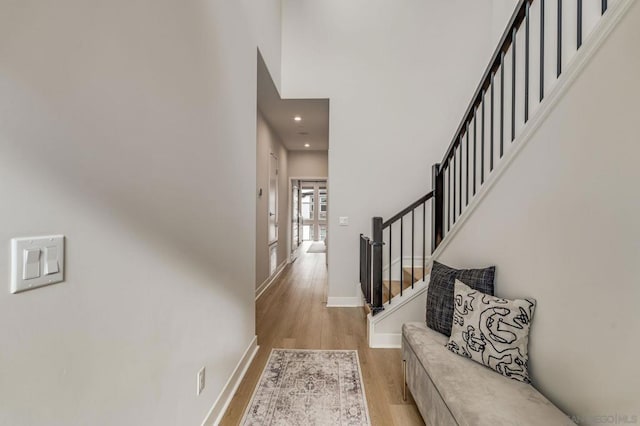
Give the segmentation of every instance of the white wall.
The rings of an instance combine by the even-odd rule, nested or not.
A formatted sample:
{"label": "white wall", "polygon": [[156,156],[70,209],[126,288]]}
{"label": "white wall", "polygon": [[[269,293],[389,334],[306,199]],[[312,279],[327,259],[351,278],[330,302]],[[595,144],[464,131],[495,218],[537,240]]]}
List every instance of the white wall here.
{"label": "white wall", "polygon": [[[492,0],[492,12],[491,39],[490,43],[495,50],[500,39],[506,29],[508,23],[515,10],[518,0]],[[549,5],[545,7],[553,7]]]}
{"label": "white wall", "polygon": [[[99,3],[71,0],[48,2],[23,0],[0,2],[0,278],[0,424],[5,425],[193,425],[201,423],[254,335],[255,221],[256,48],[258,43],[273,73],[278,74],[280,59],[279,2],[113,1]],[[9,295],[9,238],[62,232],[67,236],[66,283],[15,295]],[[196,373],[203,366],[207,367],[206,389],[196,398]]]}
{"label": "white wall", "polygon": [[[388,217],[427,192],[431,185],[431,164],[441,160],[491,54],[492,1],[486,0],[472,2],[459,0],[446,2],[414,0],[391,2],[384,0],[326,1],[292,0],[283,2],[282,93],[284,98],[329,97],[331,101],[330,122],[329,176],[332,191],[329,217],[332,249],[329,253],[329,297],[348,297],[358,301],[358,234],[370,232],[372,215]],[[350,227],[337,227],[338,216],[350,216]]]}
{"label": "white wall", "polygon": [[288,157],[288,172],[290,177],[328,177],[328,155],[327,151],[290,151]]}
{"label": "white wall", "polygon": [[506,297],[534,297],[537,301],[530,343],[530,365],[534,384],[566,412],[587,424],[603,423],[596,416],[640,416],[640,370],[637,363],[637,354],[640,348],[636,338],[640,333],[640,318],[637,307],[640,292],[636,268],[640,260],[640,199],[637,195],[640,178],[637,118],[640,113],[637,101],[640,97],[640,56],[634,55],[640,35],[640,5],[636,2],[564,97],[446,247],[439,260],[457,267],[468,267],[491,264],[497,265],[497,294]]}
{"label": "white wall", "polygon": [[256,216],[256,289],[270,277],[270,259],[268,235],[268,225],[269,177],[269,171],[270,153],[275,154],[278,159],[278,231],[277,264],[279,265],[287,259],[287,245],[289,232],[288,219],[288,153],[278,136],[265,119],[262,113],[258,109],[257,116],[257,159],[256,176],[257,180],[256,195],[262,188],[262,196],[257,196]]}

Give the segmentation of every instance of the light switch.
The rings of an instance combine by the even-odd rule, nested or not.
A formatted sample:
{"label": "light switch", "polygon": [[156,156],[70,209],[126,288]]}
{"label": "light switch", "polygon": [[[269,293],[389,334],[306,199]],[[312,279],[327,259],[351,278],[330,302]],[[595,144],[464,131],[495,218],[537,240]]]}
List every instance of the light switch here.
{"label": "light switch", "polygon": [[339,225],[342,226],[348,226],[349,222],[349,217],[339,217]]}
{"label": "light switch", "polygon": [[11,293],[17,293],[61,282],[64,280],[64,235],[59,235],[24,238],[15,238],[11,240],[11,278],[10,289]]}
{"label": "light switch", "polygon": [[58,248],[54,246],[44,247],[44,274],[49,275],[54,274],[59,272],[58,255]]}
{"label": "light switch", "polygon": [[28,280],[40,277],[40,258],[41,250],[37,248],[23,250],[23,269],[22,280]]}

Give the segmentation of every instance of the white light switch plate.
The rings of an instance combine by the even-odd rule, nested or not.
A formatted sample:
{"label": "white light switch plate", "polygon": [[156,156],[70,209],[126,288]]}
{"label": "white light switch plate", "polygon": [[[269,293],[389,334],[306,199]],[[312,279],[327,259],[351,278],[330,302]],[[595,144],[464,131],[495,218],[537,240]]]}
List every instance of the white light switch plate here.
{"label": "white light switch plate", "polygon": [[64,235],[59,235],[25,238],[15,238],[11,240],[11,293],[16,293],[64,281]]}
{"label": "white light switch plate", "polygon": [[349,224],[349,217],[339,217],[339,225],[342,226],[348,226]]}

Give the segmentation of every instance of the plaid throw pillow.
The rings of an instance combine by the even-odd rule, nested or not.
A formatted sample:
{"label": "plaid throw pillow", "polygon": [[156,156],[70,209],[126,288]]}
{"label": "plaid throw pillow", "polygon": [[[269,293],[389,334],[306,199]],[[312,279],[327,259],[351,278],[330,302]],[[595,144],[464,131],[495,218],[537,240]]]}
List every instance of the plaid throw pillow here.
{"label": "plaid throw pillow", "polygon": [[454,312],[454,290],[455,280],[457,279],[463,282],[473,289],[489,295],[494,295],[495,266],[482,269],[464,269],[460,270],[452,268],[438,262],[434,261],[430,276],[430,280],[427,293],[426,312],[426,323],[428,327],[445,335],[451,336],[451,332]]}

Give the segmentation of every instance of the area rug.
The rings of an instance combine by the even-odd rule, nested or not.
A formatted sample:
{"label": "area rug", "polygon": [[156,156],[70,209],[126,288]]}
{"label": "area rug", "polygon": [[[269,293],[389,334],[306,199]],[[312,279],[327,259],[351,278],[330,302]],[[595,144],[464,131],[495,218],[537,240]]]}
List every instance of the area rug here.
{"label": "area rug", "polygon": [[268,425],[285,425],[289,426],[308,425],[318,426],[323,425],[354,426],[371,425],[362,380],[357,350],[305,350],[273,349],[256,389],[241,421],[241,425],[261,426]]}
{"label": "area rug", "polygon": [[307,253],[325,253],[326,251],[326,246],[324,242],[313,242],[307,251]]}

